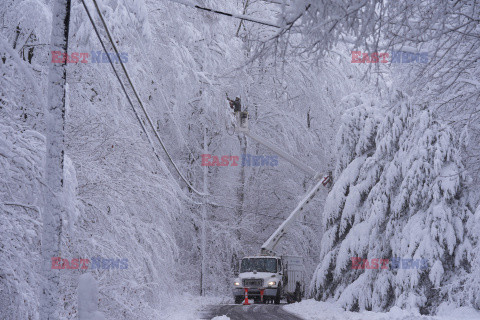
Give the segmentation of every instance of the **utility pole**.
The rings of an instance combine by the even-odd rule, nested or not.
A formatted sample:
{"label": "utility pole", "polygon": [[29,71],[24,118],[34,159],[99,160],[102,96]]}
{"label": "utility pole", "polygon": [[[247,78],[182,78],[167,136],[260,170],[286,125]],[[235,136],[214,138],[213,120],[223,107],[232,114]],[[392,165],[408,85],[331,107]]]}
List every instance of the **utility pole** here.
{"label": "utility pole", "polygon": [[[201,264],[200,293],[201,297],[205,295],[205,286],[206,280],[205,282],[206,272],[206,230],[207,208],[207,198],[205,195],[203,198],[204,200],[202,206],[202,215],[201,246]],[[203,193],[207,195],[208,189],[208,166],[203,166]],[[207,128],[204,126],[203,137],[203,153],[208,154]]]}
{"label": "utility pole", "polygon": [[[59,306],[61,302],[60,293],[60,270],[52,269],[52,258],[60,256],[60,247],[62,227],[62,218],[64,211],[63,197],[64,177],[64,161],[65,145],[64,141],[65,109],[66,60],[62,63],[51,63],[49,67],[48,82],[48,91],[46,117],[46,158],[44,175],[45,179],[44,196],[44,208],[42,214],[43,225],[41,246],[43,278],[39,312],[42,320],[54,320],[59,319]],[[66,54],[68,50],[68,40],[70,16],[71,0],[54,0],[50,51],[59,51]]]}

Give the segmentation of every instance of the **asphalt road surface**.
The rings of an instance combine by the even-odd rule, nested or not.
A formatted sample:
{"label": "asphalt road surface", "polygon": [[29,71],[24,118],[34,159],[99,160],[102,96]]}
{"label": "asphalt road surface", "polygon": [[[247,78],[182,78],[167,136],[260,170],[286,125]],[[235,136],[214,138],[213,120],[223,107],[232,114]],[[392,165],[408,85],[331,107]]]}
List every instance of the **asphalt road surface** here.
{"label": "asphalt road surface", "polygon": [[252,304],[248,306],[231,304],[233,305],[221,305],[211,306],[200,314],[200,319],[207,319],[209,320],[216,316],[226,315],[232,320],[302,320],[302,319],[283,310],[282,305],[268,304]]}

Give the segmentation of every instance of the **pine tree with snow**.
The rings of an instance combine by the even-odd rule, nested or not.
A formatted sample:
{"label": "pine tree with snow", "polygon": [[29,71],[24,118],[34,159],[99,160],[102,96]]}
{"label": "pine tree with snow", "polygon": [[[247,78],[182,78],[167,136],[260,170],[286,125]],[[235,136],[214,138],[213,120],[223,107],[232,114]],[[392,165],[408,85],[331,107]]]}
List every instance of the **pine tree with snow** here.
{"label": "pine tree with snow", "polygon": [[[458,142],[451,128],[437,121],[428,109],[416,106],[399,93],[391,103],[392,107],[383,117],[378,116],[386,109],[372,107],[371,103],[361,103],[356,98],[355,105],[344,117],[337,141],[338,153],[335,184],[326,201],[323,219],[326,230],[322,239],[321,261],[312,280],[311,290],[316,299],[323,300],[332,297],[337,298],[346,309],[386,310],[393,306],[416,309],[423,313],[432,313],[441,301],[452,299],[461,288],[455,285],[457,276],[468,271],[474,237],[467,229],[467,222],[473,215],[468,205],[464,187],[466,178],[458,149]],[[389,269],[351,269],[354,257],[365,259],[390,259]],[[396,261],[391,259],[427,259],[428,268],[393,268]]]}

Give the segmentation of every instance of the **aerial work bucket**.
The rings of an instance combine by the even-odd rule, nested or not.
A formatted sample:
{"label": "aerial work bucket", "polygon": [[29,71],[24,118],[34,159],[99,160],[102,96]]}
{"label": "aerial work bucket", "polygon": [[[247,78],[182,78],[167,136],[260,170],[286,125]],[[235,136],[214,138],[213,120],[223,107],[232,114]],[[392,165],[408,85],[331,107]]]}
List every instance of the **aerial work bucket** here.
{"label": "aerial work bucket", "polygon": [[245,132],[249,130],[248,125],[248,112],[244,111],[240,111],[242,112],[236,112],[237,124],[238,130],[241,132]]}

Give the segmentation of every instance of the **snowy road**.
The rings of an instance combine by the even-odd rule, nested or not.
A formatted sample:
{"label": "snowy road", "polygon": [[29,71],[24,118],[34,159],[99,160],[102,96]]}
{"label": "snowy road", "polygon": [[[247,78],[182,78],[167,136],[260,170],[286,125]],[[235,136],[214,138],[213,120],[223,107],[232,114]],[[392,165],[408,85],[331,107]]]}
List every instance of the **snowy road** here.
{"label": "snowy road", "polygon": [[300,320],[302,319],[289,313],[282,308],[282,305],[260,304],[253,304],[248,306],[238,305],[222,305],[212,306],[201,314],[201,319],[212,319],[213,317],[225,315],[232,320],[256,320],[254,319],[263,320]]}

